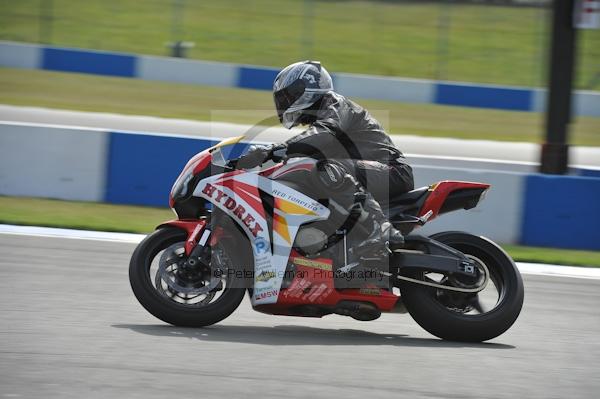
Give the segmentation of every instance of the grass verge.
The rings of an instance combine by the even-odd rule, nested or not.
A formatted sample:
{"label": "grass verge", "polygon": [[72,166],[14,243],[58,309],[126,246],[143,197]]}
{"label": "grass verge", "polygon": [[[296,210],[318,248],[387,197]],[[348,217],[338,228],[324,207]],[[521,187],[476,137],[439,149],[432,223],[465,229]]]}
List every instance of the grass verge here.
{"label": "grass verge", "polygon": [[501,245],[515,260],[523,262],[540,263],[557,264],[562,265],[583,266],[600,267],[600,251],[569,250],[563,249],[523,246],[511,245]]}
{"label": "grass verge", "polygon": [[[212,120],[212,111],[226,111],[227,122],[244,123],[253,123],[256,119],[249,119],[247,110],[273,110],[271,92],[262,91],[177,84],[78,74],[0,68],[0,103],[15,105],[47,107],[51,108],[202,120]],[[378,116],[389,114],[389,123],[381,120],[392,134],[407,134],[438,137],[508,141],[539,142],[543,134],[543,115],[538,113],[493,110],[356,99],[360,103]],[[577,117],[571,127],[571,144],[577,145],[600,146],[600,118]]]}
{"label": "grass verge", "polygon": [[166,220],[173,219],[175,215],[169,209],[135,206],[117,205],[85,202],[30,198],[0,196],[0,223],[6,224],[29,225],[103,231],[138,233],[147,233],[152,231],[157,225]]}
{"label": "grass verge", "polygon": [[[83,202],[0,196],[0,223],[6,224],[29,225],[108,231],[139,233],[147,233],[152,231],[158,224],[174,217],[173,213],[168,209]],[[517,261],[600,267],[600,251],[586,251],[504,245],[503,248]]]}
{"label": "grass verge", "polygon": [[[185,1],[161,0],[145,1],[141,7],[139,0],[76,1],[70,0],[21,0],[17,1],[0,1],[0,39],[49,43],[54,45],[161,55],[168,54],[167,43],[177,40],[193,41],[195,45],[188,54],[192,58],[264,65],[283,66],[300,59],[319,59],[332,71],[336,71],[534,86],[544,85],[549,35],[550,10],[544,8],[510,7],[493,5],[453,4],[447,1],[423,1],[277,0],[253,0]],[[578,88],[599,89],[600,82],[597,78],[600,55],[600,30],[579,30],[578,40],[576,84]]]}

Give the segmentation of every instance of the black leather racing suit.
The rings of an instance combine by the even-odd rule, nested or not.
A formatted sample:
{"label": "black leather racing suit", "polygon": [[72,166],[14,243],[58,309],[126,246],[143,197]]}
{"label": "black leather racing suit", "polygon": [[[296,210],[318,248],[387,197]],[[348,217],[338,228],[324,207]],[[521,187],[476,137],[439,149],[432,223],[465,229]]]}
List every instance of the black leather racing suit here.
{"label": "black leather racing suit", "polygon": [[[397,149],[378,121],[371,116],[368,111],[352,101],[334,92],[325,94],[316,113],[316,119],[307,130],[286,141],[287,156],[292,157],[306,156],[311,158],[335,160],[343,164],[347,170],[362,186],[365,190],[373,195],[379,203],[387,203],[389,198],[414,189],[412,169],[407,163],[401,151]],[[375,207],[370,211],[381,212],[379,204],[370,200],[369,207]]]}

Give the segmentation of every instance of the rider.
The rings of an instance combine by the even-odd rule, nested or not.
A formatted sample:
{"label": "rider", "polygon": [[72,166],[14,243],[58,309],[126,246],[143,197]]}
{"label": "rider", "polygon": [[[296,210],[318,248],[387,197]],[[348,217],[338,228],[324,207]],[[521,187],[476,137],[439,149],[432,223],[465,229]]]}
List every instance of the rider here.
{"label": "rider", "polygon": [[394,145],[380,124],[362,107],[334,91],[331,76],[318,61],[304,61],[289,65],[276,76],[273,87],[274,102],[281,124],[289,129],[297,125],[309,125],[308,129],[285,142],[263,147],[254,147],[238,161],[238,167],[249,168],[258,166],[269,159],[280,159],[284,157],[309,157],[321,160],[335,160],[336,164],[344,166],[346,177],[355,183],[356,190],[362,192],[366,214],[364,222],[372,224],[371,234],[359,247],[367,247],[388,242],[393,246],[402,246],[404,242],[402,234],[392,226],[383,212],[379,202],[388,202],[388,195],[395,196],[412,190],[414,186],[412,170],[401,153]]}

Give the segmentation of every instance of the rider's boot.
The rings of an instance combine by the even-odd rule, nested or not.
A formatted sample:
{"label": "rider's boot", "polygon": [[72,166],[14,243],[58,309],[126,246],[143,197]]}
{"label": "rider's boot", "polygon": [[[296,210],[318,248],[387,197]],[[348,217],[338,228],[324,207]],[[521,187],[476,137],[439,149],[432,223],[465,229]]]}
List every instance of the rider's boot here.
{"label": "rider's boot", "polygon": [[391,249],[399,248],[404,246],[404,237],[401,232],[394,227],[389,221],[383,212],[379,203],[373,197],[370,193],[362,193],[358,194],[363,196],[364,200],[362,207],[363,213],[358,221],[370,232],[369,236],[357,246],[354,248],[357,255],[367,256],[367,254],[374,254],[387,253]]}

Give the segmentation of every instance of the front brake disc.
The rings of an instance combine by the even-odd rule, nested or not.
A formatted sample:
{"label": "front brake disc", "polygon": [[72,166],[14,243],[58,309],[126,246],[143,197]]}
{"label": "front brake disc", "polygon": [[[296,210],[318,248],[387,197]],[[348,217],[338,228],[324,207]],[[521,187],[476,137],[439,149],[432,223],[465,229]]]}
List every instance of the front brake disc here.
{"label": "front brake disc", "polygon": [[184,283],[177,275],[178,269],[185,263],[186,259],[183,243],[176,243],[165,249],[160,259],[157,275],[157,279],[165,282],[171,291],[175,294],[182,294],[186,296],[195,296],[207,294],[216,289],[222,284],[221,276],[217,273],[212,273],[212,269],[208,266],[211,271],[211,276],[209,281],[204,280],[202,285],[198,287],[194,285]]}

